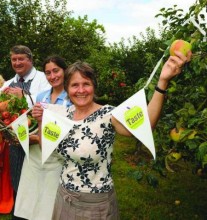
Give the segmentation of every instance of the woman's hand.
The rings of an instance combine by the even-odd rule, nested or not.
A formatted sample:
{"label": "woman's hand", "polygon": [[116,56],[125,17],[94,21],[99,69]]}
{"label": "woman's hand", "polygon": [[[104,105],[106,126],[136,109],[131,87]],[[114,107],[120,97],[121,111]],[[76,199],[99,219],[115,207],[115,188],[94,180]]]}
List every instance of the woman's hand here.
{"label": "woman's hand", "polygon": [[40,140],[39,136],[35,134],[36,135],[29,135],[29,143],[30,145],[35,144],[39,144]]}
{"label": "woman's hand", "polygon": [[187,57],[182,54],[181,52],[177,51],[175,51],[175,55],[177,56],[170,56],[164,65],[162,69],[158,83],[158,86],[163,89],[166,89],[169,81],[175,76],[180,74],[184,65],[191,60],[192,52],[190,51],[188,52]]}
{"label": "woman's hand", "polygon": [[40,103],[36,103],[33,107],[32,111],[32,115],[38,122],[39,123],[42,121],[43,109],[42,105]]}
{"label": "woman's hand", "polygon": [[[162,71],[159,78],[157,86],[162,90],[166,90],[169,82],[172,78],[181,73],[182,69],[182,68],[186,62],[189,62],[192,55],[191,51],[188,52],[187,57],[182,54],[181,52],[175,51],[175,56],[170,56],[166,63],[164,65],[162,69]],[[157,91],[156,90],[151,100],[148,105],[148,112],[151,125],[152,129],[154,129],[160,117],[161,112],[165,96],[161,93]]]}

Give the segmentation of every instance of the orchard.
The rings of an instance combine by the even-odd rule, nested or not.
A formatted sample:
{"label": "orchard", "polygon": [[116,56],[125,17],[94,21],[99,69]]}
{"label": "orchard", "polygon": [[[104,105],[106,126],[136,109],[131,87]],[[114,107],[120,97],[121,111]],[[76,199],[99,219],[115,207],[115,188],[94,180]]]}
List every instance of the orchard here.
{"label": "orchard", "polygon": [[[182,10],[178,10],[176,7],[168,9],[161,9],[159,14],[156,16],[162,16],[164,30],[167,31],[169,39],[166,42],[170,48],[169,53],[176,42],[178,47],[185,46],[187,50],[191,49],[193,53],[192,60],[185,67],[182,74],[171,82],[168,92],[162,118],[155,132],[156,145],[160,147],[156,149],[164,155],[168,155],[171,150],[182,154],[183,159],[187,160],[193,163],[196,172],[200,169],[203,173],[207,173],[207,164],[205,160],[207,152],[207,82],[206,74],[207,66],[207,59],[206,52],[207,44],[206,33],[207,29],[206,25],[207,7],[206,8],[207,1],[196,1],[197,3],[190,7],[189,12],[185,14],[182,14]],[[186,41],[178,46],[179,40],[177,39],[182,39]]]}
{"label": "orchard", "polygon": [[[207,0],[198,0],[190,7],[188,12],[185,13],[175,5],[171,8],[161,8],[156,17],[162,18],[162,26],[159,37],[155,37],[155,31],[151,28],[146,29],[146,34],[140,33],[140,36],[133,36],[126,45],[125,40],[106,46],[104,37],[105,31],[104,27],[95,20],[89,23],[87,15],[76,19],[72,17],[72,13],[66,10],[67,1],[56,1],[52,7],[47,0],[43,6],[43,1],[37,0],[31,2],[23,0],[15,1],[10,1],[4,0],[0,2],[0,24],[2,28],[0,35],[1,50],[0,71],[3,75],[5,79],[9,79],[13,74],[10,63],[9,54],[9,49],[15,44],[23,44],[29,46],[33,52],[34,56],[34,63],[37,68],[41,70],[41,64],[45,57],[52,54],[58,54],[64,57],[69,64],[79,59],[90,63],[96,69],[98,81],[97,100],[103,104],[108,103],[116,106],[128,98],[134,93],[144,87],[152,71],[159,60],[164,55],[163,60],[156,73],[149,85],[145,90],[147,99],[149,101],[153,93],[162,65],[175,47],[186,53],[190,48],[193,53],[192,60],[186,64],[182,74],[172,80],[169,86],[162,115],[158,125],[154,133],[154,137],[158,159],[164,161],[172,151],[182,153],[182,158],[191,162],[198,169],[206,170],[205,161],[207,150],[207,83],[206,71],[207,67],[207,59],[206,18],[207,14],[206,10]],[[179,133],[179,141],[170,135],[173,129],[176,131],[174,137],[181,128],[183,132]]]}
{"label": "orchard", "polygon": [[[163,27],[162,32],[161,39],[157,39],[154,35],[153,30],[147,29],[147,36],[140,35],[144,38],[142,42],[135,37],[131,49],[122,42],[118,45],[116,44],[111,47],[111,53],[114,57],[113,64],[119,66],[119,71],[112,70],[101,74],[99,81],[102,89],[103,98],[108,102],[110,101],[115,104],[119,104],[135,92],[144,87],[154,67],[161,57],[164,55],[164,59],[151,82],[145,90],[148,102],[152,96],[162,64],[169,55],[174,55],[174,50],[178,50],[185,54],[190,50],[193,54],[190,62],[186,64],[181,74],[172,80],[169,85],[161,118],[154,132],[154,137],[157,155],[157,162],[165,165],[168,171],[172,171],[169,167],[167,161],[171,160],[178,163],[182,160],[192,163],[194,173],[201,172],[207,176],[207,164],[206,160],[207,150],[207,79],[206,75],[207,71],[207,32],[206,20],[207,18],[207,1],[197,1],[190,8],[188,12],[184,13],[182,9],[178,9],[176,5],[172,8],[162,8],[156,17],[162,17],[162,23]],[[120,81],[124,82],[125,87],[118,87]],[[157,52],[152,49],[156,46]],[[173,153],[175,157],[171,157]],[[122,73],[124,73],[124,80]]]}
{"label": "orchard", "polygon": [[[96,19],[89,23],[87,15],[76,18],[72,17],[72,12],[66,10],[67,0],[55,0],[52,7],[49,1],[36,0],[32,1],[24,0],[0,0],[0,24],[1,28],[0,37],[1,49],[0,72],[7,81],[15,74],[11,68],[9,53],[10,48],[17,44],[22,44],[28,46],[33,51],[34,65],[37,69],[42,70],[42,61],[51,54],[57,54],[65,58],[66,62],[70,64],[78,60],[82,60],[91,64],[96,71],[98,80],[97,101],[102,104],[110,104],[117,106],[145,86],[158,61],[163,58],[153,78],[145,90],[147,102],[151,99],[163,64],[176,48],[185,54],[190,48],[193,54],[191,61],[186,64],[181,74],[173,79],[169,84],[161,117],[157,126],[153,133],[156,150],[156,160],[154,161],[151,155],[138,140],[130,142],[118,136],[118,147],[120,151],[115,156],[114,168],[118,170],[114,174],[117,178],[117,189],[121,205],[122,215],[129,215],[133,212],[134,216],[147,219],[146,215],[151,215],[156,218],[148,209],[155,207],[160,214],[160,207],[172,206],[168,200],[174,195],[171,189],[176,189],[177,183],[172,181],[172,185],[168,186],[166,181],[168,197],[162,201],[159,191],[163,189],[154,190],[158,185],[158,178],[161,182],[163,177],[167,177],[166,173],[176,174],[173,178],[183,174],[170,165],[172,164],[189,163],[192,170],[196,185],[200,180],[207,180],[207,25],[207,0],[196,0],[186,13],[175,5],[171,8],[161,8],[156,16],[162,19],[158,38],[152,27],[147,28],[145,33],[138,33],[130,39],[122,40],[118,43],[106,45],[104,25],[98,24]],[[9,102],[5,96],[0,99],[0,117],[4,125],[8,125],[28,109],[24,99],[20,100],[13,98]],[[178,197],[172,201],[174,211],[179,214],[172,219],[191,219],[181,217],[180,213],[184,210],[184,216],[196,206],[186,206]],[[29,117],[28,123],[32,129],[37,127],[37,122]],[[145,175],[147,183],[155,188],[147,188],[147,184],[137,185],[137,182],[143,181]],[[136,164],[132,159],[141,156],[147,159]],[[126,145],[130,150],[130,156],[126,159],[125,150]],[[154,171],[161,175],[157,178],[150,173]],[[126,182],[134,177],[136,184]],[[187,201],[192,192],[182,197]],[[133,172],[127,172],[129,168],[125,164],[132,166]],[[147,195],[145,200],[141,197],[143,190]],[[141,210],[137,211],[137,202],[140,202]],[[202,208],[203,214],[207,217],[206,208]],[[206,196],[199,205],[205,204]],[[147,198],[155,198],[154,203]],[[126,189],[121,187],[126,184]],[[189,183],[193,179],[191,175]],[[144,216],[139,215],[142,211]],[[205,194],[201,192],[200,197]],[[135,210],[129,211],[130,208]],[[131,217],[130,219],[138,219]]]}

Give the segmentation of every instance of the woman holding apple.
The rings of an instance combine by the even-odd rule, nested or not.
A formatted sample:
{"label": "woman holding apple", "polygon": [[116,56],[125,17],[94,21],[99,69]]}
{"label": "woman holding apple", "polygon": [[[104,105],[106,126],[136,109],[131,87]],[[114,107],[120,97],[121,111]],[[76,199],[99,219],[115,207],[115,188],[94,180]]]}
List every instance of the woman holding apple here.
{"label": "woman holding apple", "polygon": [[[68,108],[68,118],[75,121],[76,123],[66,136],[61,142],[57,148],[57,152],[65,159],[60,178],[60,184],[57,193],[53,213],[52,220],[63,220],[68,219],[72,220],[79,219],[94,219],[115,220],[119,219],[119,214],[113,180],[110,172],[115,132],[127,136],[132,136],[132,134],[118,121],[112,116],[111,112],[115,107],[108,105],[102,106],[95,102],[95,92],[97,84],[93,69],[86,63],[78,61],[68,67],[65,76],[65,88],[73,105]],[[190,59],[190,52],[186,58],[181,52],[175,52],[175,56],[170,56],[164,65],[154,94],[148,106],[148,110],[151,127],[155,127],[160,116],[166,91],[167,86],[171,78],[181,73],[182,66]],[[35,105],[32,113],[41,125],[42,111],[39,105]]]}
{"label": "woman holding apple", "polygon": [[[39,143],[39,135],[30,135],[30,146],[29,163],[26,157],[25,157],[22,170],[18,191],[16,199],[15,210],[14,215],[22,218],[32,220],[51,219],[58,183],[59,178],[61,169],[63,164],[63,158],[55,152],[53,153],[44,165],[42,165],[42,156],[41,149]],[[66,108],[70,106],[71,104],[70,100],[67,98],[67,94],[64,88],[64,73],[67,65],[62,57],[56,56],[50,56],[44,61],[43,65],[43,69],[46,77],[48,81],[52,88],[37,95],[36,103],[42,102],[45,106],[48,104],[55,104],[56,110],[58,106],[63,106]]]}

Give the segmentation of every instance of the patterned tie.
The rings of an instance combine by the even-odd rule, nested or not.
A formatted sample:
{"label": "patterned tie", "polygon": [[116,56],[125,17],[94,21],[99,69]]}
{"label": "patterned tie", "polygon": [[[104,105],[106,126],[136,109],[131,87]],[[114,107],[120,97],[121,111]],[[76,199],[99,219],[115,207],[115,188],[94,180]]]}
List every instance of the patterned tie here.
{"label": "patterned tie", "polygon": [[31,101],[32,105],[34,105],[34,102],[31,96],[30,90],[31,84],[31,83],[33,79],[26,81],[28,82],[23,82],[25,81],[23,77],[19,77],[21,78],[16,82],[12,81],[9,86],[10,87],[14,87],[12,88],[17,87],[18,87],[24,90],[24,91],[29,97]]}
{"label": "patterned tie", "polygon": [[22,77],[21,76],[19,80],[22,84],[24,82],[24,78]]}
{"label": "patterned tie", "polygon": [[20,84],[20,86],[23,90],[24,88],[24,78],[22,77],[21,76],[19,80]]}

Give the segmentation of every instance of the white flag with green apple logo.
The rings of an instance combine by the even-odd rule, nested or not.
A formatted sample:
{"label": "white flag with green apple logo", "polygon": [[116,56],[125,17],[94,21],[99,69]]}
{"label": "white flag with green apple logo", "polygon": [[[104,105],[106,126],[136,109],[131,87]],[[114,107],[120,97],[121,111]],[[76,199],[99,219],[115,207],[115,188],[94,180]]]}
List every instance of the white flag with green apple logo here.
{"label": "white flag with green apple logo", "polygon": [[11,125],[22,147],[25,152],[25,154],[28,160],[29,160],[29,132],[28,123],[27,114],[24,113],[15,120]]}
{"label": "white flag with green apple logo", "polygon": [[48,109],[44,109],[43,113],[42,122],[41,134],[42,154],[42,165],[46,161],[58,145],[63,139],[69,131],[73,127],[74,123],[71,119],[70,121],[67,117],[62,116],[59,114]]}
{"label": "white flag with green apple logo", "polygon": [[154,142],[152,131],[149,119],[147,108],[146,96],[145,95],[144,89],[142,89],[136,93],[128,99],[122,103],[112,111],[112,115],[120,122],[138,139],[149,149],[155,160],[156,156]]}

